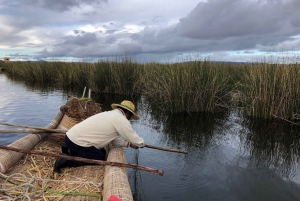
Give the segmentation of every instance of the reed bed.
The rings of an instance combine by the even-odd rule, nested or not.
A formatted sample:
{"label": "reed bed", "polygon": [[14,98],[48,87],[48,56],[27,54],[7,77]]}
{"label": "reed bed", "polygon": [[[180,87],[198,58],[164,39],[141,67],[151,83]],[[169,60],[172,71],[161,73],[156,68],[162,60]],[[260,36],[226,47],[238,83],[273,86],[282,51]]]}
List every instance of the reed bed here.
{"label": "reed bed", "polygon": [[242,109],[246,114],[250,116],[268,119],[273,117],[294,120],[298,120],[300,117],[299,107],[300,79],[299,65],[290,63],[289,64],[261,62],[244,64],[220,63],[205,61],[186,62],[169,64],[150,63],[142,64],[136,63],[127,58],[126,59],[111,61],[101,61],[94,63],[40,62],[12,62],[5,64],[6,71],[9,76],[42,83],[46,82],[58,86],[78,86],[82,87],[87,86],[97,93],[104,93],[130,95],[143,95],[152,102],[155,107],[164,111],[173,113],[184,112],[195,112],[204,111],[213,112],[221,108],[237,107]]}
{"label": "reed bed", "polygon": [[13,77],[23,79],[31,82],[50,83],[54,85],[63,87],[72,86],[79,86],[83,87],[86,86],[90,88],[95,92],[119,94],[127,94],[139,93],[138,88],[136,86],[137,80],[139,76],[139,64],[131,62],[131,60],[127,58],[121,61],[118,60],[114,61],[100,61],[96,63],[88,63],[78,62],[74,63],[60,62],[11,62],[5,66],[7,74]]}
{"label": "reed bed", "polygon": [[257,64],[248,64],[243,72],[243,81],[240,85],[243,97],[243,106],[249,116],[252,116],[267,119],[273,117],[294,120],[298,120],[300,111],[300,66],[297,64],[274,64],[261,63]]}
{"label": "reed bed", "polygon": [[211,62],[199,61],[199,62],[170,64],[158,65],[159,64],[146,65],[143,74],[141,82],[142,89],[144,94],[161,109],[172,113],[183,112],[216,111],[217,107],[226,102],[228,91],[228,75],[224,64],[216,64]]}
{"label": "reed bed", "polygon": [[137,94],[141,93],[140,89],[137,85],[140,76],[142,71],[142,65],[133,62],[129,59],[125,59],[121,61],[116,60],[112,62],[102,61],[96,62],[98,63],[93,64],[94,70],[89,83],[96,92],[109,93],[128,95]]}
{"label": "reed bed", "polygon": [[90,74],[91,64],[83,63],[77,63],[55,62],[12,62],[7,64],[5,68],[7,73],[8,74],[14,77],[23,79],[29,81],[34,82],[49,83],[56,84],[60,86],[66,86],[83,84],[87,84],[88,79],[84,76],[89,72]]}

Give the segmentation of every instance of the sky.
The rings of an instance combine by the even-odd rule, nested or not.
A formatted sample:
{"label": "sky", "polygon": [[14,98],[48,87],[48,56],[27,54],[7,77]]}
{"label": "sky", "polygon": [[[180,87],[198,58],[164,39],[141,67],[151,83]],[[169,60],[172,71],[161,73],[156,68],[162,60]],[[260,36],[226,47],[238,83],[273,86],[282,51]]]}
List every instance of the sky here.
{"label": "sky", "polygon": [[106,59],[128,57],[137,62],[177,62],[195,60],[201,60],[247,62],[271,60],[299,62],[300,44],[300,0],[120,0],[0,0],[0,58],[9,57],[11,61],[20,60],[24,61],[33,60],[59,61],[89,61],[94,62]]}

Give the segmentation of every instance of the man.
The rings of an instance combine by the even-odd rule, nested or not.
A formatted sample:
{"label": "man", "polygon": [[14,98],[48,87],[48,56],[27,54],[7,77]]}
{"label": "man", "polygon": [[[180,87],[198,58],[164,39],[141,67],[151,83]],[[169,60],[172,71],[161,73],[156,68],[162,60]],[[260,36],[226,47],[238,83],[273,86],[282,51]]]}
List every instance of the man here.
{"label": "man", "polygon": [[[79,123],[74,126],[66,133],[65,140],[65,147],[62,147],[64,153],[73,156],[99,160],[106,160],[106,150],[103,148],[110,143],[115,146],[126,147],[131,147],[135,149],[144,147],[144,141],[133,129],[129,121],[132,118],[138,121],[139,117],[135,113],[135,106],[131,101],[125,100],[118,104],[113,104],[110,106],[114,109],[107,112],[103,112],[92,116]],[[65,167],[76,167],[89,164],[82,162],[65,160],[65,159],[60,158],[56,160],[54,167],[54,172],[60,172],[60,168]],[[120,135],[123,139],[119,139]]]}

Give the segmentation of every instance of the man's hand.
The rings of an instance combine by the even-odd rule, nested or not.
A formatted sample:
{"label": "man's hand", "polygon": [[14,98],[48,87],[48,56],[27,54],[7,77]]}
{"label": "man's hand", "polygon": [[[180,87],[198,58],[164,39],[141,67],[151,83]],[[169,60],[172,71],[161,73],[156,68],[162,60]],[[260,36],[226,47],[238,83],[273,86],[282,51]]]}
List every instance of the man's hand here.
{"label": "man's hand", "polygon": [[130,147],[134,149],[138,149],[138,147],[130,143]]}

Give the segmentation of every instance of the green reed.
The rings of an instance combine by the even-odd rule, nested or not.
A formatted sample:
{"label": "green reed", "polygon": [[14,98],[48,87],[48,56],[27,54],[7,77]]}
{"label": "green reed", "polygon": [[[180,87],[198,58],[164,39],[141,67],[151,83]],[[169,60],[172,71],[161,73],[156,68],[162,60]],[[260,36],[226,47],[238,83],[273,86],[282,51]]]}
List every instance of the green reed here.
{"label": "green reed", "polygon": [[87,69],[90,65],[90,64],[58,62],[11,62],[5,67],[8,74],[14,77],[20,78],[28,81],[37,82],[42,82],[40,83],[46,82],[60,85],[61,86],[78,85],[83,80],[81,76],[90,71]]}
{"label": "green reed", "polygon": [[118,60],[114,61],[100,61],[94,64],[93,65],[94,70],[90,80],[91,80],[90,85],[95,91],[105,93],[110,93],[127,95],[138,94],[140,93],[139,88],[136,86],[138,82],[141,70],[142,70],[141,65],[133,62],[127,58],[126,59],[119,61]]}
{"label": "green reed", "polygon": [[145,65],[144,70],[142,83],[143,89],[142,90],[145,95],[153,101],[155,101],[157,106],[164,110],[172,112],[184,112],[207,111],[213,111],[221,104],[225,101],[227,92],[228,94],[227,88],[228,76],[223,65],[205,61],[199,61],[199,62],[168,64],[157,64]]}
{"label": "green reed", "polygon": [[7,73],[13,77],[20,78],[28,81],[37,82],[46,82],[65,87],[68,86],[80,86],[82,87],[87,86],[97,92],[120,94],[127,94],[139,93],[138,89],[136,86],[137,80],[139,77],[139,64],[133,63],[130,59],[126,59],[119,61],[120,60],[112,61],[100,61],[96,63],[88,63],[78,62],[74,63],[60,62],[12,62],[7,65],[6,68]]}
{"label": "green reed", "polygon": [[33,62],[12,62],[7,64],[6,63],[5,69],[7,73],[15,77],[22,78],[28,80],[34,81],[38,80],[43,81],[49,81],[51,78],[52,77],[50,73],[47,77],[45,76],[47,73],[47,69],[45,69],[42,63],[38,64]]}
{"label": "green reed", "polygon": [[277,64],[258,63],[245,66],[245,70],[243,72],[243,81],[240,85],[243,96],[243,106],[249,116],[264,118],[271,118],[276,117],[294,120],[298,118],[300,110],[300,66],[297,64]]}

